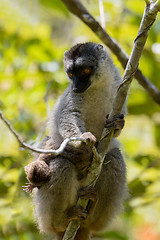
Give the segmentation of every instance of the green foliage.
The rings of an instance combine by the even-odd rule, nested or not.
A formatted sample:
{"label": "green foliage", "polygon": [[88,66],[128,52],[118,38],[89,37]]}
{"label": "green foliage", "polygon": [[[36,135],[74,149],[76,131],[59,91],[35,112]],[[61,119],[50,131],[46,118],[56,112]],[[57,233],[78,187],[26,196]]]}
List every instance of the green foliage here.
{"label": "green foliage", "polygon": [[[43,131],[47,118],[47,108],[50,109],[58,97],[68,85],[63,68],[63,53],[76,42],[87,41],[100,41],[83,23],[68,12],[61,1],[32,1],[10,0],[6,1],[2,0],[0,6],[0,107],[24,140],[32,144]],[[122,240],[145,239],[145,232],[149,230],[150,240],[160,239],[160,230],[158,224],[160,220],[160,192],[159,188],[160,180],[160,108],[134,79],[128,99],[128,115],[126,119],[126,125],[120,137],[126,158],[128,173],[129,197],[126,204],[124,213],[120,220],[116,220],[114,226],[110,228],[108,232],[99,236],[103,239]],[[22,191],[21,187],[26,181],[23,168],[33,157],[31,152],[22,150],[13,136],[0,120],[0,236],[0,240],[35,239],[48,239],[38,233],[33,219],[31,197]],[[134,0],[116,1],[104,0],[104,6],[107,30],[129,54],[136,36],[145,5],[143,1]],[[147,42],[146,47],[140,62],[140,67],[145,75],[160,89],[160,56],[159,52],[160,46],[160,18],[158,17],[156,22],[153,26]],[[99,13],[97,1],[84,1],[85,5],[92,14],[99,20]],[[113,56],[116,65],[120,68],[120,72],[124,73],[117,59]]]}

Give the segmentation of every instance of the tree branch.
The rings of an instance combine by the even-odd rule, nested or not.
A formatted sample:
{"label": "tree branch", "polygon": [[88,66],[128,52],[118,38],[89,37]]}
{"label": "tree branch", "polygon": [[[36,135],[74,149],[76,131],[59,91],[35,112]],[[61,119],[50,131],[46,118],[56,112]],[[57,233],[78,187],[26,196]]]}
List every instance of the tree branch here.
{"label": "tree branch", "polygon": [[20,145],[20,147],[22,147],[26,149],[31,150],[32,152],[48,154],[50,153],[54,155],[52,156],[56,156],[63,152],[63,151],[69,142],[78,141],[85,142],[86,144],[86,139],[78,137],[74,137],[68,138],[65,139],[57,150],[48,150],[37,148],[35,148],[30,145],[26,143],[21,139],[19,135],[12,126],[10,122],[6,119],[2,111],[0,111],[0,116],[1,120],[5,123],[8,128],[13,134],[16,138]]}
{"label": "tree branch", "polygon": [[[135,73],[136,73],[141,55],[148,36],[148,34],[152,24],[154,23],[158,11],[151,12],[150,5],[146,3],[146,7],[144,13],[139,30],[138,35],[135,40],[133,49],[125,70],[122,83],[119,88],[115,99],[112,111],[110,114],[110,118],[116,114],[121,112],[122,108],[127,96],[129,88]],[[100,155],[98,155],[96,151],[96,157],[94,154],[94,162],[97,156],[99,157],[99,162],[101,163],[97,164],[95,170],[98,177],[100,172],[102,161],[105,155],[111,138],[112,138],[114,130],[109,133],[104,130],[103,134],[102,135],[102,141],[99,143],[97,148]],[[77,231],[81,224],[79,220],[77,221],[71,221],[67,229],[63,238],[63,240],[74,240]],[[92,176],[92,170],[91,170],[88,175],[87,180],[89,184],[90,182],[90,176]],[[84,201],[82,207],[87,206],[87,200],[84,205]],[[107,135],[107,137],[103,137]],[[80,201],[77,203],[81,203]],[[95,183],[94,181],[93,186]]]}
{"label": "tree branch", "polygon": [[[93,159],[89,172],[87,176],[86,185],[89,186],[93,186],[95,185],[101,170],[101,167],[103,162],[103,158],[104,156],[99,155],[96,148],[94,147],[92,148],[93,154]],[[77,232],[80,227],[81,221],[82,220],[78,219],[70,222],[65,233],[63,237],[63,240],[74,240],[75,237]],[[84,199],[79,198],[77,204],[77,206],[82,206],[83,209],[86,209],[89,201]],[[109,160],[108,164],[110,162]]]}
{"label": "tree branch", "polygon": [[[62,0],[63,2],[71,13],[75,15],[83,21],[100,39],[106,46],[110,48],[112,52],[116,55],[122,66],[125,70],[128,60],[128,56],[125,52],[114,39],[109,36],[109,35],[100,25],[94,18],[87,10],[79,0]],[[135,75],[135,77],[139,83],[143,86],[149,94],[154,100],[154,101],[160,105],[160,92],[156,86],[145,77],[139,69],[137,69],[137,71]],[[159,10],[159,1],[157,1],[155,5],[156,5],[157,11]],[[149,1],[145,0],[147,1],[147,6],[150,6]]]}
{"label": "tree branch", "polygon": [[160,11],[160,1],[158,0],[156,1],[152,3],[151,2],[150,13],[154,13],[153,14],[158,11]]}

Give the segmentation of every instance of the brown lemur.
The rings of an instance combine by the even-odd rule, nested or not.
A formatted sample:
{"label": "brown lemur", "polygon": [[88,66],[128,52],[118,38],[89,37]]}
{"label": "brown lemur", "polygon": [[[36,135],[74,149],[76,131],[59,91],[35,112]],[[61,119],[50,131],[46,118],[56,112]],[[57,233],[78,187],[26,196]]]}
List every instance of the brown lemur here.
{"label": "brown lemur", "polygon": [[[37,160],[27,166],[26,169],[27,177],[31,184],[26,190],[30,190],[30,186],[34,188],[33,192],[35,208],[35,217],[38,223],[40,231],[49,234],[55,234],[58,239],[62,239],[64,233],[69,222],[74,218],[85,217],[75,238],[77,240],[87,240],[91,239],[92,233],[103,230],[111,221],[123,203],[126,193],[126,169],[124,160],[119,148],[119,142],[114,137],[111,141],[104,159],[101,172],[94,189],[85,189],[85,181],[92,159],[92,152],[90,147],[83,143],[72,142],[64,152],[59,156],[53,158],[53,155],[40,154]],[[71,137],[82,137],[88,139],[91,145],[100,140],[104,126],[112,126],[111,122],[106,122],[106,115],[110,113],[117,90],[121,82],[121,79],[116,68],[106,50],[102,45],[89,42],[82,44],[77,44],[64,54],[64,64],[66,73],[70,83],[55,105],[49,121],[50,136],[42,147],[46,149],[57,149],[66,138]],[[77,202],[78,196],[84,194],[94,202],[94,206],[91,212],[88,213],[82,209],[75,207]],[[114,122],[119,121],[122,129],[124,121],[122,115],[114,118]],[[122,113],[124,115],[126,107],[124,105]]]}

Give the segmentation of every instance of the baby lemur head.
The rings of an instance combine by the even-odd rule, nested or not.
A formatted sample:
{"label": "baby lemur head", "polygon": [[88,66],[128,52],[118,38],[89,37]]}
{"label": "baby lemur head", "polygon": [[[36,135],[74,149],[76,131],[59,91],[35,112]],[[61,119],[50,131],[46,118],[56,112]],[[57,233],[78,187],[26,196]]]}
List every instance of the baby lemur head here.
{"label": "baby lemur head", "polygon": [[64,60],[65,70],[70,81],[73,82],[73,91],[77,93],[82,93],[92,85],[93,85],[100,81],[106,81],[108,75],[108,79],[113,78],[109,75],[113,75],[113,70],[114,66],[111,59],[108,54],[106,50],[102,45],[90,42],[88,42],[83,44],[78,44],[73,47],[68,51],[65,52],[64,56]]}

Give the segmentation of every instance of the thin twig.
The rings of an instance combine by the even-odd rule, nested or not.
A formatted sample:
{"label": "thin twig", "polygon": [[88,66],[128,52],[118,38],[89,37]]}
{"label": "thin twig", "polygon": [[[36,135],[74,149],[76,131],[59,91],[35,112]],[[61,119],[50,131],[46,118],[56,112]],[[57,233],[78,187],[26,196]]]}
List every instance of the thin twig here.
{"label": "thin twig", "polygon": [[26,149],[30,150],[34,152],[39,153],[49,154],[50,153],[54,155],[52,156],[56,156],[63,152],[63,151],[69,142],[78,141],[85,142],[86,144],[86,139],[78,137],[76,137],[66,138],[62,143],[58,149],[54,150],[47,150],[33,147],[30,145],[26,143],[21,139],[19,135],[16,131],[12,126],[10,122],[6,119],[2,111],[0,111],[0,117],[2,120],[13,134],[16,138],[20,145],[20,147],[22,147]]}
{"label": "thin twig", "polygon": [[[128,61],[128,56],[126,53],[120,46],[116,41],[117,40],[113,39],[95,19],[88,11],[84,6],[79,0],[62,0],[70,12],[75,15],[83,21],[99,38],[106,46],[110,48],[110,49],[117,57],[123,68],[125,69],[126,66]],[[160,92],[156,86],[151,82],[150,83],[149,79],[142,74],[141,70],[138,69],[135,75],[135,77],[139,83],[139,84],[143,86],[148,93],[153,99],[154,101],[160,105]],[[156,7],[160,9],[160,4],[158,0],[156,3]],[[146,1],[148,3],[148,7],[150,2],[146,0]]]}

